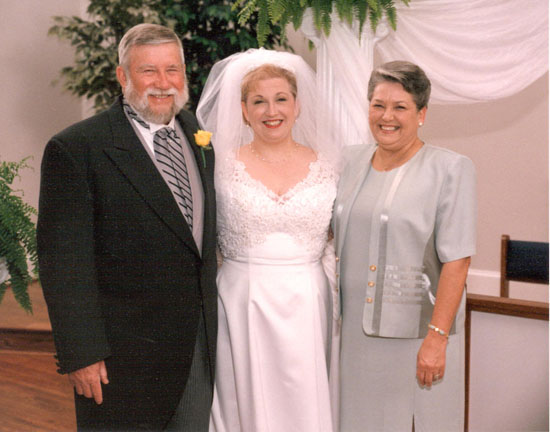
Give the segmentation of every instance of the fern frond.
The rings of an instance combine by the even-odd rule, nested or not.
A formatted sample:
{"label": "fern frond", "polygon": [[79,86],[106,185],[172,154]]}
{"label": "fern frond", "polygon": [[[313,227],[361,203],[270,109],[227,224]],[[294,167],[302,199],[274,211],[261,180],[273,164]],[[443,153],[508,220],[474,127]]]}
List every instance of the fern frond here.
{"label": "fern frond", "polygon": [[[380,8],[379,1],[380,0],[366,0],[366,5],[367,3],[368,8],[373,9],[378,12]],[[358,3],[365,3],[365,1],[359,0]]]}
{"label": "fern frond", "polygon": [[244,5],[238,14],[239,19],[238,21],[239,25],[243,25],[247,23],[251,16],[256,10],[257,6],[257,0],[240,0],[242,1],[237,1],[233,4],[232,9],[235,10],[244,3]]}
{"label": "fern frond", "polygon": [[258,14],[257,33],[257,37],[259,46],[263,46],[265,43],[270,30],[269,27],[269,12],[268,7],[267,0],[258,0]]}
{"label": "fern frond", "polygon": [[28,285],[32,279],[28,266],[27,259],[30,259],[32,266],[32,273],[36,274],[38,265],[37,255],[35,226],[31,219],[37,213],[35,209],[22,200],[11,187],[12,182],[19,176],[19,170],[28,167],[26,158],[19,162],[11,162],[1,161],[0,166],[0,257],[5,259],[9,277],[7,281],[0,285],[0,302],[2,299],[9,283],[16,300],[27,312],[32,313],[32,305],[27,291]]}
{"label": "fern frond", "polygon": [[341,0],[336,2],[336,9],[338,16],[341,20],[346,22],[351,26],[353,20],[354,14],[354,0]]}
{"label": "fern frond", "polygon": [[283,31],[284,33],[284,31],[291,20],[296,7],[296,2],[288,1],[287,5],[282,12],[279,18],[278,23]]}
{"label": "fern frond", "polygon": [[383,9],[393,30],[396,30],[396,11],[393,0],[380,0]]}
{"label": "fern frond", "polygon": [[[238,0],[233,3],[233,8],[243,7],[239,14],[239,24],[244,25],[256,10],[258,14],[258,39],[262,45],[267,35],[268,24],[269,20],[272,25],[279,25],[283,30],[290,21],[296,30],[301,26],[305,9],[312,8],[314,26],[329,36],[332,23],[332,13],[334,9],[341,20],[351,25],[354,19],[358,19],[360,32],[368,19],[373,32],[384,15],[386,15],[391,26],[395,31],[397,17],[394,0],[257,0]],[[409,5],[410,0],[401,0],[405,5]]]}
{"label": "fern frond", "polygon": [[[285,12],[289,10],[291,6],[292,0],[270,0],[267,2],[268,6],[268,10],[270,19],[273,24],[280,22],[281,19]],[[282,25],[280,26],[285,28]]]}
{"label": "fern frond", "polygon": [[10,265],[8,262],[8,270],[10,274],[10,279],[7,281],[10,285],[13,294],[17,302],[23,309],[29,313],[32,313],[32,304],[28,292],[28,287],[32,280],[28,273],[26,261],[24,258],[24,250],[18,251],[20,259]]}
{"label": "fern frond", "polygon": [[296,30],[300,28],[303,21],[303,16],[306,8],[300,6],[296,3],[296,6],[299,6],[294,9],[289,16],[289,17],[292,22],[294,29]]}
{"label": "fern frond", "polygon": [[368,14],[370,23],[370,26],[373,32],[375,32],[380,19],[382,15],[382,12],[380,8],[376,9],[369,8]]}
{"label": "fern frond", "polygon": [[332,18],[331,16],[333,8],[333,0],[320,0],[321,16],[321,27],[327,36],[330,35],[331,26],[332,22]]}
{"label": "fern frond", "polygon": [[376,4],[376,0],[371,0],[367,1],[361,0],[355,0],[354,3],[354,13],[359,23],[359,34],[361,35],[365,23],[367,19],[367,14],[369,7],[369,1],[374,1]]}

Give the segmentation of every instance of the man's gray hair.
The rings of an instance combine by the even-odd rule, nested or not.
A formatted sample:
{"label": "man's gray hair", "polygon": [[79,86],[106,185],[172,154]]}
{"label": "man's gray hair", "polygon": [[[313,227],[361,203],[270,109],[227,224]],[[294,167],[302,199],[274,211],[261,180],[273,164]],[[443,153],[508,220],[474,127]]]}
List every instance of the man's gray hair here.
{"label": "man's gray hair", "polygon": [[383,82],[395,82],[401,84],[406,91],[411,94],[418,110],[422,109],[428,105],[431,89],[431,85],[430,81],[423,70],[415,64],[405,61],[393,61],[381,65],[373,70],[368,85],[368,100],[370,101],[377,85]]}
{"label": "man's gray hair", "polygon": [[174,31],[164,26],[147,23],[138,24],[127,31],[119,43],[118,50],[119,63],[127,72],[129,65],[129,51],[133,46],[148,45],[155,45],[167,43],[175,43],[179,46],[181,54],[182,64],[185,63],[183,48],[182,43]]}

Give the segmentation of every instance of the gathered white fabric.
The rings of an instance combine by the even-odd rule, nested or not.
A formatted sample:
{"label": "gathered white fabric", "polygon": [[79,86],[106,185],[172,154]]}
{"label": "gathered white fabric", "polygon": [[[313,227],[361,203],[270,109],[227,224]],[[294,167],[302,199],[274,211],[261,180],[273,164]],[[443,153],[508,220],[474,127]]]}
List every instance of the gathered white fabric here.
{"label": "gathered white fabric", "polygon": [[380,63],[395,60],[406,60],[419,65],[426,73],[432,84],[430,104],[473,103],[493,100],[510,96],[526,88],[548,70],[548,0],[530,0],[523,2],[512,0],[413,0],[408,6],[396,1],[397,17],[397,31],[391,30],[386,22],[380,23],[374,35],[366,23],[360,38],[356,22],[352,28],[334,17],[329,38],[315,30],[311,14],[305,14],[301,29],[317,48],[317,66],[319,107],[325,120],[319,124],[320,136],[326,135],[328,129],[337,130],[343,145],[373,142],[368,127],[367,87],[376,54]]}
{"label": "gathered white fabric", "polygon": [[[468,103],[492,100],[509,96],[524,89],[548,70],[548,0],[531,0],[520,3],[514,0],[415,0],[410,2],[408,7],[396,1],[397,17],[397,31],[389,30],[386,23],[381,24],[375,36],[366,25],[360,40],[357,31],[338,20],[333,20],[333,28],[329,37],[323,37],[331,62],[334,66],[335,81],[342,82],[342,91],[351,101],[364,95],[358,87],[366,88],[372,67],[372,56],[369,52],[369,40],[375,40],[375,49],[383,62],[395,60],[406,60],[417,64],[425,71],[432,83],[431,103]],[[358,108],[365,104],[353,103]]]}
{"label": "gathered white fabric", "polygon": [[[331,164],[320,156],[316,161],[312,162],[307,176],[284,194],[280,196],[249,175],[243,163],[230,157],[223,161],[218,162],[219,167],[216,185],[217,191],[218,227],[218,243],[223,256],[230,258],[246,258],[249,249],[264,242],[268,235],[275,232],[283,232],[295,239],[314,260],[320,260],[327,242],[327,232],[331,217],[331,208],[335,197],[337,177]],[[307,212],[303,211],[307,204]]]}
{"label": "gathered white fabric", "polygon": [[513,95],[528,86],[548,70],[548,0],[529,0],[522,2],[514,0],[414,0],[407,6],[397,2],[397,31],[392,31],[376,45],[382,61],[401,59],[416,63],[425,71],[432,83],[431,103],[466,103],[488,101]]}

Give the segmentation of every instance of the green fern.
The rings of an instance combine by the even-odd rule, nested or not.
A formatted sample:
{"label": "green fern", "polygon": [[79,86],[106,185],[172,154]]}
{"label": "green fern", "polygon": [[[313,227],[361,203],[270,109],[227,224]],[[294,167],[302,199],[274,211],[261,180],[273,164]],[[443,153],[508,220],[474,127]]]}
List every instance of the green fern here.
{"label": "green fern", "polygon": [[380,7],[379,1],[381,0],[365,0],[367,1],[361,0],[357,0],[357,4],[362,4],[366,3],[367,6],[377,11],[381,8]]}
{"label": "green fern", "polygon": [[241,26],[246,24],[249,20],[251,16],[257,9],[257,4],[258,0],[240,0],[235,2],[232,7],[233,10],[238,10],[239,6],[244,5],[238,14],[239,18],[238,22]]}
{"label": "green fern", "polygon": [[397,20],[395,7],[393,3],[393,0],[381,0],[381,3],[384,10],[388,19],[393,30],[396,30]]}
{"label": "green fern", "polygon": [[359,23],[359,32],[361,33],[364,25],[367,20],[367,13],[369,8],[369,4],[372,3],[377,7],[377,3],[376,0],[370,0],[366,1],[362,0],[354,0],[354,15]]}
{"label": "green fern", "polygon": [[[301,26],[305,10],[311,7],[313,14],[313,19],[315,27],[329,36],[332,23],[332,13],[335,9],[339,19],[351,24],[355,18],[358,20],[360,33],[365,23],[369,21],[373,32],[385,14],[392,28],[396,30],[397,20],[395,5],[395,0],[267,0],[236,0],[233,5],[233,9],[239,9],[239,25],[245,25],[253,16],[257,16],[257,34],[259,45],[263,45],[268,35],[276,27],[284,36],[284,30],[287,24],[292,23],[296,30]],[[400,0],[404,4],[408,7],[410,0]]]}
{"label": "green fern", "polygon": [[[289,21],[292,22],[294,28],[296,29],[300,28],[303,20],[303,16],[306,8],[306,6],[302,5],[302,2],[299,3],[297,2],[294,3],[294,7],[293,9],[288,11],[288,13]],[[307,0],[303,0],[303,2],[307,4]]]}
{"label": "green fern", "polygon": [[[0,257],[6,260],[9,275],[9,279],[0,285],[0,303],[3,298],[8,286],[10,286],[16,300],[27,312],[32,313],[32,306],[27,287],[32,280],[32,275],[36,275],[38,265],[35,226],[31,219],[37,213],[35,209],[24,202],[11,185],[21,169],[28,168],[27,162],[28,157],[19,162],[11,162],[1,161],[0,166]],[[31,262],[32,268],[29,272],[27,259]]]}
{"label": "green fern", "polygon": [[341,4],[337,2],[336,6],[338,14],[342,19],[347,21],[350,25],[352,22],[354,17],[355,5],[356,1],[352,0],[345,0],[347,1],[342,1],[342,3]]}
{"label": "green fern", "polygon": [[290,9],[292,4],[292,0],[286,0],[276,1],[270,0],[272,1],[268,1],[268,10],[270,19],[272,23],[280,23],[282,18],[286,11]]}
{"label": "green fern", "polygon": [[262,46],[265,44],[269,31],[269,25],[270,19],[269,15],[268,0],[258,0],[258,5],[260,12],[258,19],[258,32],[257,37],[259,45]]}
{"label": "green fern", "polygon": [[380,20],[382,17],[382,9],[379,3],[376,8],[369,8],[368,11],[368,15],[372,31],[375,32],[378,24]]}

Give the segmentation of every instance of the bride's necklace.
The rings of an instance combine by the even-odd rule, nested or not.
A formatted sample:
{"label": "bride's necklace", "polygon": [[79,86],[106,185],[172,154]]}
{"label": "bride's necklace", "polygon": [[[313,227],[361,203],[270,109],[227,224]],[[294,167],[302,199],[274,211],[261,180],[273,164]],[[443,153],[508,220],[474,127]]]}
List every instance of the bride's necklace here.
{"label": "bride's necklace", "polygon": [[250,147],[252,154],[260,160],[267,163],[275,164],[288,162],[292,157],[293,155],[297,150],[299,146],[296,142],[294,142],[294,146],[292,148],[284,158],[274,160],[272,159],[267,158],[261,155],[254,147],[253,141],[252,143],[251,141],[250,146]]}

